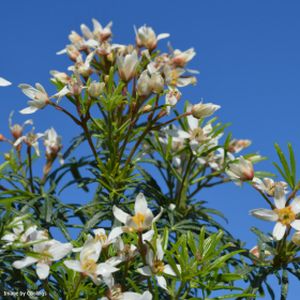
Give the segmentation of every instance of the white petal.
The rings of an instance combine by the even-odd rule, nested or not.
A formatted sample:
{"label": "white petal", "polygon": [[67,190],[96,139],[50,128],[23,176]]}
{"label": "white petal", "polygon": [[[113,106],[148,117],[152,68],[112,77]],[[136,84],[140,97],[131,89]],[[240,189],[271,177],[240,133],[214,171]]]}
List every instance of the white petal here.
{"label": "white petal", "polygon": [[154,234],[154,229],[153,231],[152,229],[148,231],[142,235],[142,238],[143,242],[147,241],[151,241],[152,238]]}
{"label": "white petal", "polygon": [[87,260],[94,260],[96,263],[98,260],[101,252],[102,246],[100,242],[93,239],[88,239],[85,243],[81,252],[80,253],[80,261],[83,262]]}
{"label": "white petal", "polygon": [[281,223],[282,222],[277,222],[275,225],[274,229],[273,230],[273,237],[277,240],[281,240],[283,237],[286,231],[287,226]]}
{"label": "white petal", "polygon": [[162,33],[157,36],[157,41],[163,39],[167,38],[171,35],[167,33]]}
{"label": "white petal", "polygon": [[292,209],[295,214],[298,214],[300,211],[300,197],[296,197],[292,202],[291,205]]}
{"label": "white petal", "polygon": [[115,272],[119,270],[120,269],[116,268],[108,263],[100,263],[97,267],[96,274],[98,275],[102,275],[104,277],[108,277],[112,274],[111,273]]}
{"label": "white petal", "polygon": [[195,129],[199,127],[199,120],[190,115],[187,118],[188,123],[189,127],[191,130]]}
{"label": "white petal", "polygon": [[52,256],[54,261],[62,259],[65,256],[71,251],[73,247],[71,243],[59,243],[49,249],[49,252]]}
{"label": "white petal", "polygon": [[263,208],[259,209],[255,209],[250,211],[250,214],[260,219],[270,221],[276,221],[278,220],[278,216],[274,211],[266,209],[262,209]]}
{"label": "white petal", "polygon": [[282,189],[280,187],[280,189],[275,187],[275,191],[274,200],[276,208],[280,209],[285,207],[286,203],[286,197],[284,193],[282,193]]}
{"label": "white petal", "polygon": [[19,111],[21,114],[31,114],[37,111],[38,109],[38,108],[33,106],[29,106],[29,107],[23,109]]}
{"label": "white petal", "polygon": [[1,77],[0,78],[0,86],[2,86],[2,87],[11,85],[11,82],[10,82],[5,79]]}
{"label": "white petal", "polygon": [[113,209],[113,213],[116,219],[120,221],[121,223],[125,224],[127,220],[130,215],[126,213],[120,209],[116,206],[114,204]]}
{"label": "white petal", "polygon": [[158,221],[162,214],[164,210],[163,207],[160,207],[160,211],[159,214],[158,214],[154,217],[152,222],[154,223]]}
{"label": "white petal", "polygon": [[136,198],[135,203],[135,214],[140,213],[145,214],[148,208],[147,202],[145,198],[143,193],[139,193]]}
{"label": "white petal", "polygon": [[158,283],[159,286],[166,290],[167,290],[167,284],[166,279],[162,276],[156,276]]}
{"label": "white petal", "polygon": [[290,225],[295,229],[299,231],[300,231],[300,220],[294,220]]}
{"label": "white petal", "polygon": [[138,268],[137,271],[141,274],[145,276],[151,276],[152,274],[151,270],[149,266],[145,266],[141,268]]}
{"label": "white petal", "polygon": [[156,244],[156,255],[157,259],[161,261],[163,260],[164,252],[162,247],[161,240],[159,239],[157,239]]}
{"label": "white petal", "polygon": [[163,273],[174,276],[176,276],[176,274],[169,264],[168,264],[164,266],[164,270]]}
{"label": "white petal", "polygon": [[13,267],[19,269],[26,267],[33,264],[34,263],[38,261],[38,259],[30,256],[25,257],[24,259],[16,261],[12,264]]}
{"label": "white petal", "polygon": [[73,270],[77,272],[81,272],[84,270],[82,270],[80,262],[76,260],[67,260],[65,261],[64,262],[64,263],[68,268]]}
{"label": "white petal", "polygon": [[36,272],[39,278],[40,279],[42,280],[47,278],[49,274],[50,268],[48,264],[42,263],[38,262],[40,263],[37,263],[36,268]]}
{"label": "white petal", "polygon": [[108,241],[106,242],[111,243],[113,241],[119,236],[123,233],[122,227],[117,227],[113,228],[108,236]]}

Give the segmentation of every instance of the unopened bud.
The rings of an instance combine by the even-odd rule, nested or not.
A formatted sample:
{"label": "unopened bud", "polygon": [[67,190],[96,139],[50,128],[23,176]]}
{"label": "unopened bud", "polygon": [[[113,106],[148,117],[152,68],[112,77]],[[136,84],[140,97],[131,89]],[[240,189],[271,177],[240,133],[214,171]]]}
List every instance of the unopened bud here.
{"label": "unopened bud", "polygon": [[11,157],[10,153],[5,153],[4,155],[4,159],[7,161],[8,161],[12,158]]}
{"label": "unopened bud", "polygon": [[300,231],[296,231],[293,236],[292,239],[293,243],[297,245],[298,246],[300,246]]}
{"label": "unopened bud", "polygon": [[164,80],[162,76],[158,73],[155,73],[151,75],[151,85],[153,92],[158,94],[162,92],[164,88]]}
{"label": "unopened bud", "polygon": [[152,107],[152,106],[148,104],[146,105],[141,109],[143,113],[147,113],[147,112],[151,111]]}
{"label": "unopened bud", "polygon": [[74,60],[72,61],[76,62],[78,57],[80,56],[80,52],[77,50],[75,46],[71,45],[70,44],[67,48],[67,54],[71,60]]}
{"label": "unopened bud", "polygon": [[3,141],[5,141],[7,139],[3,136],[5,135],[0,134],[0,142]]}
{"label": "unopened bud", "polygon": [[201,102],[202,103],[197,104],[193,106],[191,111],[194,118],[199,119],[204,118],[210,116],[217,110],[221,107],[212,103],[207,103],[205,104]]}
{"label": "unopened bud", "polygon": [[88,90],[88,92],[90,96],[95,98],[99,97],[102,93],[104,89],[105,85],[105,83],[103,82],[98,82],[94,81],[89,85]]}

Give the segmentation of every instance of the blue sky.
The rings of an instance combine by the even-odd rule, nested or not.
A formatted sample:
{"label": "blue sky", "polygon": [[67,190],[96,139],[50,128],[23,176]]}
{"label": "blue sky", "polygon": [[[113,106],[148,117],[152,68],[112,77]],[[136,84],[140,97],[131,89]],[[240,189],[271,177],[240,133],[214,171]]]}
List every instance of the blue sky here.
{"label": "blue sky", "polygon": [[[299,15],[300,3],[296,1],[242,1],[238,0],[162,1],[102,1],[98,0],[80,1],[39,1],[35,0],[21,1],[12,0],[1,3],[0,20],[1,40],[0,75],[15,83],[12,87],[1,89],[0,132],[7,132],[7,117],[11,110],[18,110],[26,106],[26,99],[18,89],[17,84],[24,82],[32,84],[38,81],[48,88],[50,94],[54,91],[49,82],[49,70],[56,69],[63,70],[70,64],[65,57],[55,55],[56,51],[62,49],[67,42],[67,36],[71,30],[78,30],[81,23],[89,25],[92,17],[96,18],[103,24],[113,20],[114,40],[120,43],[127,43],[134,38],[133,25],[151,25],[157,33],[166,32],[171,34],[170,41],[175,48],[186,49],[193,46],[198,53],[190,67],[200,70],[197,87],[183,89],[183,99],[198,103],[202,97],[205,101],[214,102],[222,106],[222,110],[217,113],[221,121],[232,123],[231,131],[238,138],[250,138],[253,142],[251,149],[269,157],[269,161],[260,164],[257,168],[273,171],[271,161],[276,159],[273,143],[277,142],[284,147],[288,142],[292,143],[296,152],[296,158],[300,156],[300,134],[299,130],[300,72],[300,20]],[[247,186],[239,188],[231,184],[206,192],[202,197],[209,201],[209,206],[222,210],[229,219],[228,228],[238,237],[246,241],[250,248],[255,242],[255,236],[248,231],[251,226],[257,226],[266,231],[271,229],[273,225],[255,219],[247,214],[250,209],[266,206],[260,197]],[[66,143],[77,130],[59,114],[47,109],[33,115],[36,127],[42,131],[53,125],[63,136]],[[292,292],[299,291],[299,283],[295,282],[289,299],[296,299]],[[25,119],[16,115],[15,120],[21,121]]]}

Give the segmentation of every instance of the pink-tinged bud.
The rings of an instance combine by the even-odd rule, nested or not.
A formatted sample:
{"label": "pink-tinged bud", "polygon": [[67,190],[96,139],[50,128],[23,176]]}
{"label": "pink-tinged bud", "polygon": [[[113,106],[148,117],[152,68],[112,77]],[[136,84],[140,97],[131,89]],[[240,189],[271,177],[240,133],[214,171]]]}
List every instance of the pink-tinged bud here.
{"label": "pink-tinged bud", "polygon": [[17,124],[16,124],[12,126],[11,125],[10,131],[11,129],[11,133],[14,138],[15,140],[16,138],[16,140],[22,136],[23,132],[23,127],[21,125]]}
{"label": "pink-tinged bud", "polygon": [[214,112],[220,108],[220,106],[212,103],[205,103],[207,104],[200,102],[202,103],[197,104],[193,106],[191,112],[193,117],[197,119],[199,119],[211,116]]}
{"label": "pink-tinged bud", "polygon": [[7,140],[6,139],[4,136],[5,135],[0,134],[0,142]]}
{"label": "pink-tinged bud", "polygon": [[259,259],[261,258],[261,254],[263,254],[263,256],[271,256],[271,255],[270,251],[266,250],[262,250],[262,252],[257,245],[253,247],[249,252],[257,258]]}
{"label": "pink-tinged bud", "polygon": [[193,48],[191,48],[185,51],[181,51],[177,49],[173,51],[173,57],[171,60],[172,63],[177,67],[183,68],[196,54]]}
{"label": "pink-tinged bud", "polygon": [[238,140],[235,139],[230,142],[228,147],[228,151],[232,153],[237,153],[250,146],[251,145],[251,141],[246,139],[242,139]]}
{"label": "pink-tinged bud", "polygon": [[248,181],[253,179],[254,177],[254,171],[252,163],[248,160],[243,158],[244,157],[240,157],[236,162],[230,163],[230,164],[226,171],[227,175],[233,180]]}
{"label": "pink-tinged bud", "polygon": [[148,49],[150,51],[154,50],[157,46],[157,42],[162,39],[169,37],[169,34],[165,33],[163,34],[159,34],[157,37],[154,31],[151,27],[143,26],[136,30],[135,28],[136,34],[136,42],[139,47],[144,47]]}
{"label": "pink-tinged bud", "polygon": [[169,114],[171,109],[171,107],[175,106],[180,99],[181,97],[181,93],[178,89],[174,88],[168,91],[166,95],[165,100],[166,105],[169,105],[166,108],[167,114]]}
{"label": "pink-tinged bud", "polygon": [[81,55],[80,53],[75,46],[71,45],[69,45],[66,50],[67,52],[67,54],[72,61],[76,62],[78,57]]}

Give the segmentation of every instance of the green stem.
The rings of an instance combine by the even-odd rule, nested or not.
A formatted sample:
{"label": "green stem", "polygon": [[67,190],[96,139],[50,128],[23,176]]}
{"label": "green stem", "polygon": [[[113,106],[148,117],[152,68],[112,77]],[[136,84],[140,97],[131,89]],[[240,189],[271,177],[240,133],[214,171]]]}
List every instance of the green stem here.
{"label": "green stem", "polygon": [[33,176],[32,163],[31,146],[27,146],[27,151],[28,161],[29,173],[29,177],[31,189],[31,192],[34,193],[35,191],[34,192]]}

